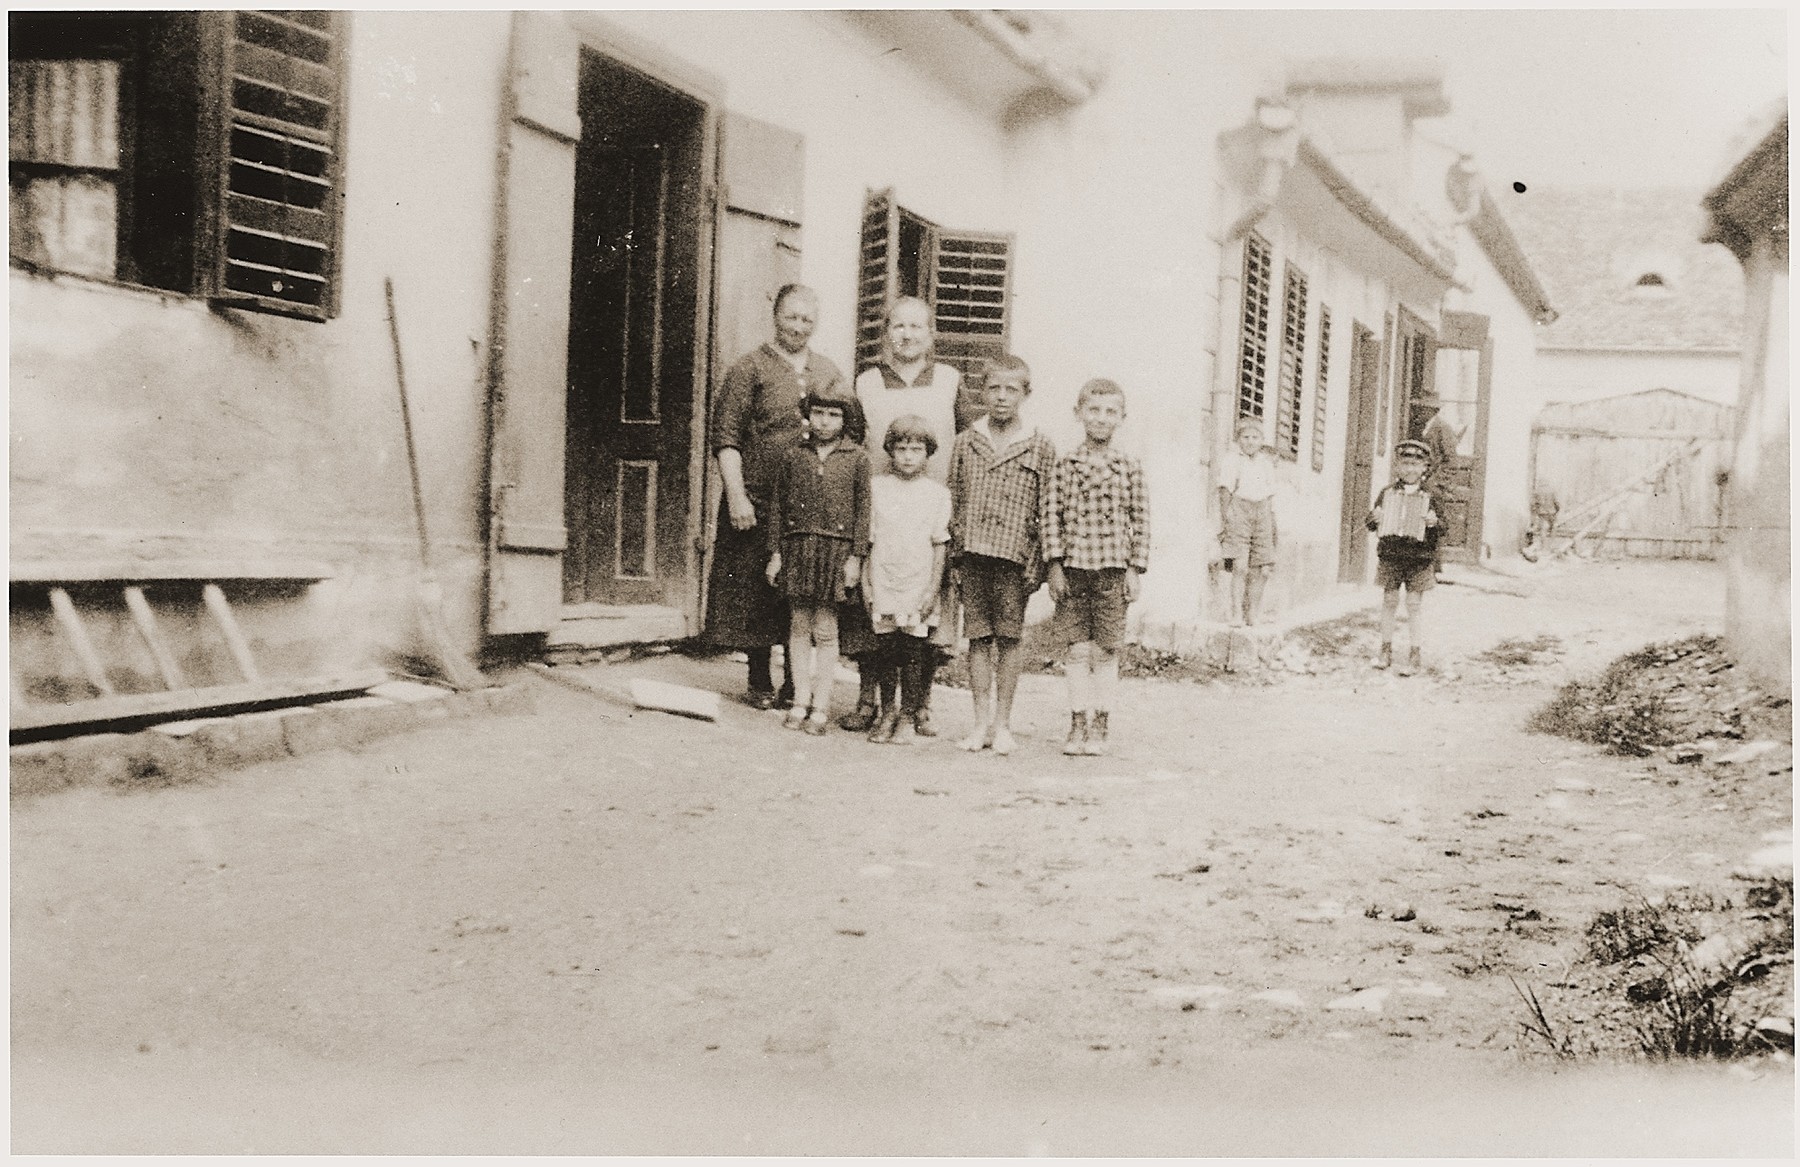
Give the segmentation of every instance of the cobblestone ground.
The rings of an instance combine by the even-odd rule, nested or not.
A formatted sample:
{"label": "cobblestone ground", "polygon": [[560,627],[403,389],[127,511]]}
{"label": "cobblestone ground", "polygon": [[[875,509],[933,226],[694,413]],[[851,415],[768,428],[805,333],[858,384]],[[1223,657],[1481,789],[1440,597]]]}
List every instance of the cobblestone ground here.
{"label": "cobblestone ground", "polygon": [[[811,740],[736,704],[715,725],[638,712],[538,679],[536,714],[444,725],[364,747],[241,770],[208,785],[132,793],[82,790],[15,803],[11,823],[14,1151],[1706,1155],[1791,1153],[1792,1076],[1777,1069],[1570,1068],[1531,1055],[1514,984],[1554,983],[1593,913],[1647,887],[1716,882],[1765,834],[1790,829],[1790,774],[1728,784],[1524,732],[1523,721],[1564,676],[1649,640],[1717,627],[1723,583],[1706,565],[1590,566],[1433,593],[1438,673],[1404,680],[1355,661],[1266,683],[1126,682],[1111,758],[1062,758],[1058,681],[1029,676],[1021,699],[1022,750],[1010,759],[963,754],[949,743],[968,721],[962,693],[939,691],[943,739],[912,747],[874,747],[845,732]],[[733,691],[739,667],[673,656],[588,670],[597,677],[650,676]],[[1508,669],[1473,659],[1499,640],[1553,634],[1561,647],[1541,663]]]}

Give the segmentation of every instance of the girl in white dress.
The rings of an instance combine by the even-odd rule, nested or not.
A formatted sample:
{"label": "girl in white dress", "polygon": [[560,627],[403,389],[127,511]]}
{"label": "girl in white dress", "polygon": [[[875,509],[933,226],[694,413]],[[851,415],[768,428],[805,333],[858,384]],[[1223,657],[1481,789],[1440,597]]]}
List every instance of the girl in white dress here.
{"label": "girl in white dress", "polygon": [[911,742],[936,662],[932,634],[939,621],[941,588],[947,559],[951,498],[946,487],[926,476],[926,464],[940,446],[927,421],[915,415],[903,415],[887,425],[882,445],[889,471],[874,478],[871,485],[871,545],[862,586],[877,647],[863,658],[862,668],[877,690],[882,712],[868,738],[874,742]]}

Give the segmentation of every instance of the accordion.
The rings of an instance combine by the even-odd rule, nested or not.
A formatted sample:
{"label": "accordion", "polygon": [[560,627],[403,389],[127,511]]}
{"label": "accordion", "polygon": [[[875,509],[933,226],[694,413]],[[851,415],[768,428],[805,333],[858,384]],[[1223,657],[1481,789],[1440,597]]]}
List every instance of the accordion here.
{"label": "accordion", "polygon": [[1378,519],[1377,536],[1396,536],[1423,541],[1427,531],[1427,513],[1431,506],[1431,497],[1426,491],[1408,492],[1389,490],[1384,494]]}

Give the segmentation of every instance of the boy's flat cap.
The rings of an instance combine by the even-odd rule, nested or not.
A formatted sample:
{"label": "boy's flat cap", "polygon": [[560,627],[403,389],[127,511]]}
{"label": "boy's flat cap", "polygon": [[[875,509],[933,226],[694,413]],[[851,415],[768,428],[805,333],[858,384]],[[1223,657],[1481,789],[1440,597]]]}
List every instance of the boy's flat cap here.
{"label": "boy's flat cap", "polygon": [[1408,439],[1398,443],[1395,448],[1395,457],[1412,455],[1430,462],[1430,448],[1424,442],[1414,439]]}

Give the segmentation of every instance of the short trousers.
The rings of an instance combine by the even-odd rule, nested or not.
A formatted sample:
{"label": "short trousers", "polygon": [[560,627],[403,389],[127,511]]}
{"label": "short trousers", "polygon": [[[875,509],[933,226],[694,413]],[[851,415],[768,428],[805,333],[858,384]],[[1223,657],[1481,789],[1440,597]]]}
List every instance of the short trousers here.
{"label": "short trousers", "polygon": [[1436,566],[1433,560],[1417,561],[1404,561],[1377,559],[1376,583],[1384,590],[1392,590],[1404,585],[1409,593],[1418,594],[1435,587]]}
{"label": "short trousers", "polygon": [[964,621],[964,633],[971,641],[994,637],[1016,640],[1022,638],[1027,594],[1025,571],[1022,565],[995,557],[965,554],[956,568]]}
{"label": "short trousers", "polygon": [[1064,649],[1076,643],[1090,642],[1109,653],[1116,651],[1123,642],[1126,628],[1127,598],[1126,568],[1111,568],[1092,570],[1065,568],[1063,573],[1067,589],[1065,596],[1057,603],[1050,627],[1052,642]]}
{"label": "short trousers", "polygon": [[1276,558],[1277,533],[1272,499],[1250,501],[1233,498],[1229,501],[1224,517],[1224,530],[1221,540],[1221,555],[1224,559],[1236,561],[1247,567],[1272,566]]}

